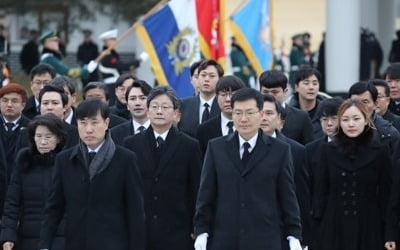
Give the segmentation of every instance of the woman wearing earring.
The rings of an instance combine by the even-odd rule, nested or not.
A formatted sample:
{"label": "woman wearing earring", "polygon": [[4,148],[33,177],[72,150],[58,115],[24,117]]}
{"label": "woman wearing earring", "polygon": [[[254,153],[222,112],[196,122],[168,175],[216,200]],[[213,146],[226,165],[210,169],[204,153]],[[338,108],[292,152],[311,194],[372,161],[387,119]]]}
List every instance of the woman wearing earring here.
{"label": "woman wearing earring", "polygon": [[387,149],[377,140],[374,127],[362,102],[348,99],[338,109],[339,129],[331,142],[322,146],[320,165],[316,170],[316,175],[314,179],[313,215],[319,225],[317,238],[319,250],[375,250],[384,248],[383,232],[385,213],[391,182],[390,174],[391,168],[391,161]]}
{"label": "woman wearing earring", "polygon": [[[21,149],[16,159],[17,163],[12,176],[5,202],[3,215],[1,223],[1,229],[0,240],[4,250],[18,249],[21,250],[34,250],[38,249],[39,234],[40,230],[43,210],[51,183],[52,170],[55,156],[63,147],[67,136],[62,121],[53,114],[47,114],[34,117],[28,126],[28,131],[30,143],[30,147]],[[52,250],[59,250],[64,249],[64,244],[62,232],[60,229],[53,243]]]}

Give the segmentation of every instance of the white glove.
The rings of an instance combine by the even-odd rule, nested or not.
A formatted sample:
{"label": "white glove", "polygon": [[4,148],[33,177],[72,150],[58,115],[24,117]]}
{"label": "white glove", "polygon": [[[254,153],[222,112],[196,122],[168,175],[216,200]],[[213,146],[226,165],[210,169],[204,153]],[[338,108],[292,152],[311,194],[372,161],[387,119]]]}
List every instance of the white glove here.
{"label": "white glove", "polygon": [[287,239],[289,242],[289,244],[290,250],[302,250],[302,248],[299,240],[296,238],[292,236],[288,236]]}
{"label": "white glove", "polygon": [[208,233],[203,233],[199,235],[198,235],[195,241],[194,246],[195,250],[206,250],[207,243]]}
{"label": "white glove", "polygon": [[98,63],[93,60],[91,60],[87,66],[87,69],[89,73],[92,73],[97,68],[98,64]]}
{"label": "white glove", "polygon": [[144,52],[142,52],[139,56],[139,57],[141,61],[142,62],[146,62],[147,61],[149,57],[148,53]]}

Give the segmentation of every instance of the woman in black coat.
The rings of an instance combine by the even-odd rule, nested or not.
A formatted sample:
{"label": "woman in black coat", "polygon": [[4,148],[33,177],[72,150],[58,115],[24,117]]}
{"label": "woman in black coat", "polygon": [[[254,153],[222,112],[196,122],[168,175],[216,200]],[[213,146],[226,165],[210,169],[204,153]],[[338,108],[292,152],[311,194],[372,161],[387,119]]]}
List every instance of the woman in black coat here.
{"label": "woman in black coat", "polygon": [[[28,126],[28,132],[31,147],[21,149],[16,160],[16,167],[13,173],[5,202],[4,210],[1,225],[1,229],[0,240],[3,246],[3,250],[19,249],[20,250],[37,250],[44,206],[46,201],[51,182],[52,170],[55,156],[63,147],[65,143],[67,135],[61,120],[52,114],[47,114],[42,116],[37,116]],[[54,239],[52,250],[58,250],[63,249],[64,243],[63,234],[59,229],[58,236]]]}
{"label": "woman in black coat", "polygon": [[391,170],[391,161],[388,151],[385,146],[379,143],[375,136],[375,130],[364,106],[360,101],[347,100],[340,107],[338,112],[339,124],[339,129],[337,134],[331,142],[323,145],[321,154],[320,163],[316,171],[313,202],[313,215],[319,224],[319,228],[317,238],[319,250],[375,250],[384,249],[383,231],[385,214],[391,182],[390,174]]}

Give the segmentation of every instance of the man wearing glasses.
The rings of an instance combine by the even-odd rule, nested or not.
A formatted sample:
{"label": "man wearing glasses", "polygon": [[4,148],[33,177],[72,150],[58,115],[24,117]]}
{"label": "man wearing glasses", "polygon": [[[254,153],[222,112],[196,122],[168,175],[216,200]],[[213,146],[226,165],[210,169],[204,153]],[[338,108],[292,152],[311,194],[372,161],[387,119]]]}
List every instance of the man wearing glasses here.
{"label": "man wearing glasses", "polygon": [[205,122],[200,125],[197,132],[197,137],[200,143],[200,146],[204,156],[208,142],[210,140],[217,137],[224,136],[228,134],[232,133],[236,130],[233,125],[232,116],[231,97],[237,90],[245,87],[245,86],[241,79],[235,76],[228,75],[220,78],[217,83],[216,90],[217,95],[216,96],[219,107],[221,111],[221,114],[212,118]]}
{"label": "man wearing glasses", "polygon": [[254,89],[245,88],[239,90],[232,96],[231,103],[233,111],[232,116],[236,132],[232,134],[212,140],[208,146],[204,164],[202,170],[200,185],[194,220],[195,246],[195,250],[238,249],[249,249],[253,250],[270,249],[282,249],[281,239],[284,234],[291,250],[300,250],[301,228],[299,207],[296,199],[293,172],[292,158],[289,145],[266,135],[259,129],[262,119],[262,111],[264,103],[262,94]]}
{"label": "man wearing glasses", "polygon": [[184,250],[191,249],[193,245],[192,234],[193,225],[192,221],[194,214],[201,169],[201,154],[198,142],[180,131],[173,125],[178,115],[179,102],[174,91],[168,87],[157,87],[151,90],[147,98],[148,116],[150,120],[149,128],[140,133],[127,138],[123,145],[137,154],[138,164],[144,183],[144,193],[146,220],[146,249],[160,250],[165,249]]}
{"label": "man wearing glasses", "polygon": [[30,80],[31,78],[30,87],[33,95],[27,99],[27,101],[23,113],[27,118],[32,119],[37,115],[40,114],[39,105],[39,92],[45,85],[49,84],[51,80],[55,78],[56,74],[55,70],[51,65],[45,64],[39,64],[32,69],[30,73]]}
{"label": "man wearing glasses", "polygon": [[386,81],[379,79],[375,79],[368,81],[370,82],[375,86],[378,92],[378,95],[376,103],[377,109],[376,107],[376,112],[383,118],[388,121],[399,131],[400,131],[400,117],[389,110],[390,98],[390,90],[389,86]]}

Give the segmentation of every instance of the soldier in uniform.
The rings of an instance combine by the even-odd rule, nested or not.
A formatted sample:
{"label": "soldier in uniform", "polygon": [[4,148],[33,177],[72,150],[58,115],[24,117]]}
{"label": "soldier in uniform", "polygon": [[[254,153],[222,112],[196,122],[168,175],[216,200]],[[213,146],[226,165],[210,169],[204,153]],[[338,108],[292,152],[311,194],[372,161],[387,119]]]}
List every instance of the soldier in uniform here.
{"label": "soldier in uniform", "polygon": [[[115,84],[118,78],[123,71],[129,71],[131,67],[137,68],[141,62],[135,57],[131,62],[123,62],[120,58],[119,54],[113,49],[106,55],[101,61],[99,65],[99,70],[102,76],[104,82],[107,86],[109,90],[110,95],[110,99],[109,105],[113,105],[116,98],[115,93]],[[118,29],[113,29],[115,30],[110,30],[103,33],[98,38],[104,42],[103,50],[105,50],[115,46],[116,40],[118,36]]]}
{"label": "soldier in uniform", "polygon": [[39,40],[43,46],[43,50],[40,59],[40,63],[46,63],[54,67],[55,71],[60,75],[64,75],[72,78],[76,78],[80,77],[84,79],[88,77],[89,72],[86,68],[72,67],[65,65],[62,61],[62,55],[59,49],[59,39],[54,31],[47,31],[40,36]]}
{"label": "soldier in uniform", "polygon": [[297,34],[293,36],[292,37],[292,48],[290,54],[290,65],[291,65],[289,78],[289,82],[292,88],[294,89],[294,77],[297,71],[302,64],[304,64],[305,60],[305,55],[303,49],[303,34]]}

